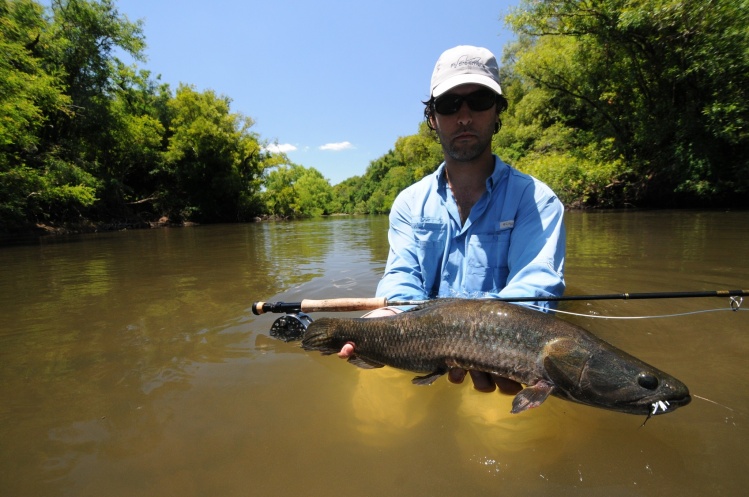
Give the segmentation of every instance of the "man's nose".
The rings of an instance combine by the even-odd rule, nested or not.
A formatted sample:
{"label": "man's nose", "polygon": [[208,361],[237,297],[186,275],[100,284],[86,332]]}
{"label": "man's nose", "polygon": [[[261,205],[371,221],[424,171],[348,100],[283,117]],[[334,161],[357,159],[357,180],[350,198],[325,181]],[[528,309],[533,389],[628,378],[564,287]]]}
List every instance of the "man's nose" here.
{"label": "man's nose", "polygon": [[462,101],[460,107],[457,112],[457,120],[459,124],[464,125],[469,124],[472,120],[472,112],[469,107],[466,101]]}

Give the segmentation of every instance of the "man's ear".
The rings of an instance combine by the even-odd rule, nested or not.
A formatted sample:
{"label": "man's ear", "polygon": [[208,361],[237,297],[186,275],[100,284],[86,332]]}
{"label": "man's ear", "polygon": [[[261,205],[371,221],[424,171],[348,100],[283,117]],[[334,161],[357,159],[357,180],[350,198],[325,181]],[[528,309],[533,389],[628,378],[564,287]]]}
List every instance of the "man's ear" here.
{"label": "man's ear", "polygon": [[431,129],[435,131],[437,130],[436,120],[434,116],[434,114],[430,115],[428,120],[428,124]]}

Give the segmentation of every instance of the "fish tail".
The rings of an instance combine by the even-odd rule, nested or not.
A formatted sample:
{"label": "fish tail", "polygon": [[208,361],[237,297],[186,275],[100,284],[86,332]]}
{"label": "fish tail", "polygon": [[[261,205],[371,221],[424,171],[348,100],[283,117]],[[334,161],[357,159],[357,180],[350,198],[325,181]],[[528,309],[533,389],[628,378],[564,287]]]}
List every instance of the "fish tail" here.
{"label": "fish tail", "polygon": [[335,344],[334,334],[336,327],[336,322],[328,318],[322,318],[311,323],[305,332],[301,344],[302,348],[306,350],[319,350],[322,354],[327,355],[339,352],[341,347]]}

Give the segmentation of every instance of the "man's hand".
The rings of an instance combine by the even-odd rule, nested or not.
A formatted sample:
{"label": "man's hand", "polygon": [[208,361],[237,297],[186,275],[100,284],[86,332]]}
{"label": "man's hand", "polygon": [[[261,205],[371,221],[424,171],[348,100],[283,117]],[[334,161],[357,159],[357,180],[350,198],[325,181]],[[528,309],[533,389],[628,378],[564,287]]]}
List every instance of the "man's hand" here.
{"label": "man's hand", "polygon": [[474,384],[475,389],[482,392],[492,392],[498,388],[501,394],[515,395],[523,389],[521,384],[513,380],[496,375],[472,370],[467,371],[459,368],[451,368],[448,373],[448,378],[450,382],[458,384],[463,382],[467,372],[469,373]]}

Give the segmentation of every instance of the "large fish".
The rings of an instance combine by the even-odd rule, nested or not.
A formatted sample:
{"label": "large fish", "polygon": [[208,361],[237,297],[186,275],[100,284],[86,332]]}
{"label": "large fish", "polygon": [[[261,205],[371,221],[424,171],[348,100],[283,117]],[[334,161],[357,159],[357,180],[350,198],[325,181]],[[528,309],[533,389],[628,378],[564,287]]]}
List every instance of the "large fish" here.
{"label": "large fish", "polygon": [[496,300],[443,299],[434,301],[395,316],[351,319],[322,318],[310,324],[303,336],[302,347],[307,350],[318,350],[325,354],[337,353],[347,341],[355,344],[354,355],[348,361],[358,366],[368,368],[387,366],[424,374],[411,380],[416,384],[430,384],[453,367],[492,373],[528,385],[515,396],[511,413],[518,413],[539,405],[550,395],[587,405],[625,413],[655,415],[666,413],[689,403],[691,399],[687,388],[682,382],[603,341],[582,328],[544,313]]}

